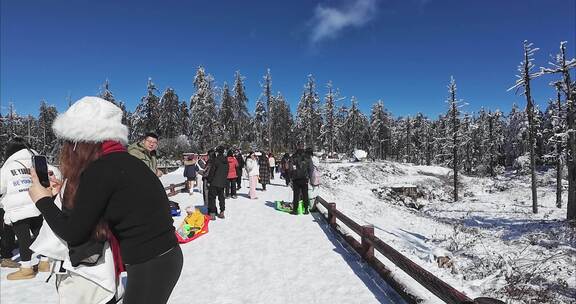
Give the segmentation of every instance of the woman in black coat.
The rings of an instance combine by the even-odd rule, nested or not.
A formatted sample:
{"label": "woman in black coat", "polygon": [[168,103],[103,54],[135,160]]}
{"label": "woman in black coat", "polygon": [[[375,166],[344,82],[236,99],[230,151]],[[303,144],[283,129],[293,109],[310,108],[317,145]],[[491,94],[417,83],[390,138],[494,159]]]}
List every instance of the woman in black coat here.
{"label": "woman in black coat", "polygon": [[267,190],[266,189],[266,184],[270,184],[270,177],[269,162],[268,158],[265,153],[261,152],[260,153],[259,160],[258,165],[259,163],[259,171],[260,175],[259,176],[259,182],[261,183],[263,191]]}

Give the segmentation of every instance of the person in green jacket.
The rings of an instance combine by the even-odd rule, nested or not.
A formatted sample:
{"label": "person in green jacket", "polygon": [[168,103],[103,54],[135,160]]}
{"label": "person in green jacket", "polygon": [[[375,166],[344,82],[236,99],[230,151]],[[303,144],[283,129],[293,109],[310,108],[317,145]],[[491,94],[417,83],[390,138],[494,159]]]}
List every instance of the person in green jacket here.
{"label": "person in green jacket", "polygon": [[128,153],[137,158],[141,160],[159,177],[163,175],[162,171],[158,170],[157,166],[156,151],[158,144],[158,135],[152,132],[148,132],[144,137],[142,141],[131,144],[128,148]]}

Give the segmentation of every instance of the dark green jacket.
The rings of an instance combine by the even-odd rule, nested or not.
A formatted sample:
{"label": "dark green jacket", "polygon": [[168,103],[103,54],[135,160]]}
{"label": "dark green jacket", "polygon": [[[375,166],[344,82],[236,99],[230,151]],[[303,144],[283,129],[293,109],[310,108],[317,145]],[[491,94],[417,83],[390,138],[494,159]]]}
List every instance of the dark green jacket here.
{"label": "dark green jacket", "polygon": [[157,166],[156,151],[150,152],[142,146],[141,142],[137,142],[132,144],[128,147],[128,153],[144,162],[156,175],[157,170]]}

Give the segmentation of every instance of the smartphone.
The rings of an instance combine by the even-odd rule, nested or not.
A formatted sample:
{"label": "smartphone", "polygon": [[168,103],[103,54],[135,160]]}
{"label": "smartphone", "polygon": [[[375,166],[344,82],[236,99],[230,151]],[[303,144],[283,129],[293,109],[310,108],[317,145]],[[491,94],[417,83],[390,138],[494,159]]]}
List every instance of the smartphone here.
{"label": "smartphone", "polygon": [[50,183],[48,173],[48,169],[46,156],[40,155],[36,155],[32,156],[32,165],[35,170],[40,182],[42,186],[46,187],[46,188],[50,186]]}

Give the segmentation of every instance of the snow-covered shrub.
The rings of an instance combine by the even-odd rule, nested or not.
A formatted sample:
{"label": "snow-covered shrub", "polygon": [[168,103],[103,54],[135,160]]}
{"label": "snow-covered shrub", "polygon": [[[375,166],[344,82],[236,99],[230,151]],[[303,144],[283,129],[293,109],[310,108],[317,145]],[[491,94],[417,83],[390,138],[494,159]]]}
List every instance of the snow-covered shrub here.
{"label": "snow-covered shrub", "polygon": [[512,166],[513,169],[522,174],[526,174],[530,172],[530,158],[529,154],[524,154],[515,159]]}

